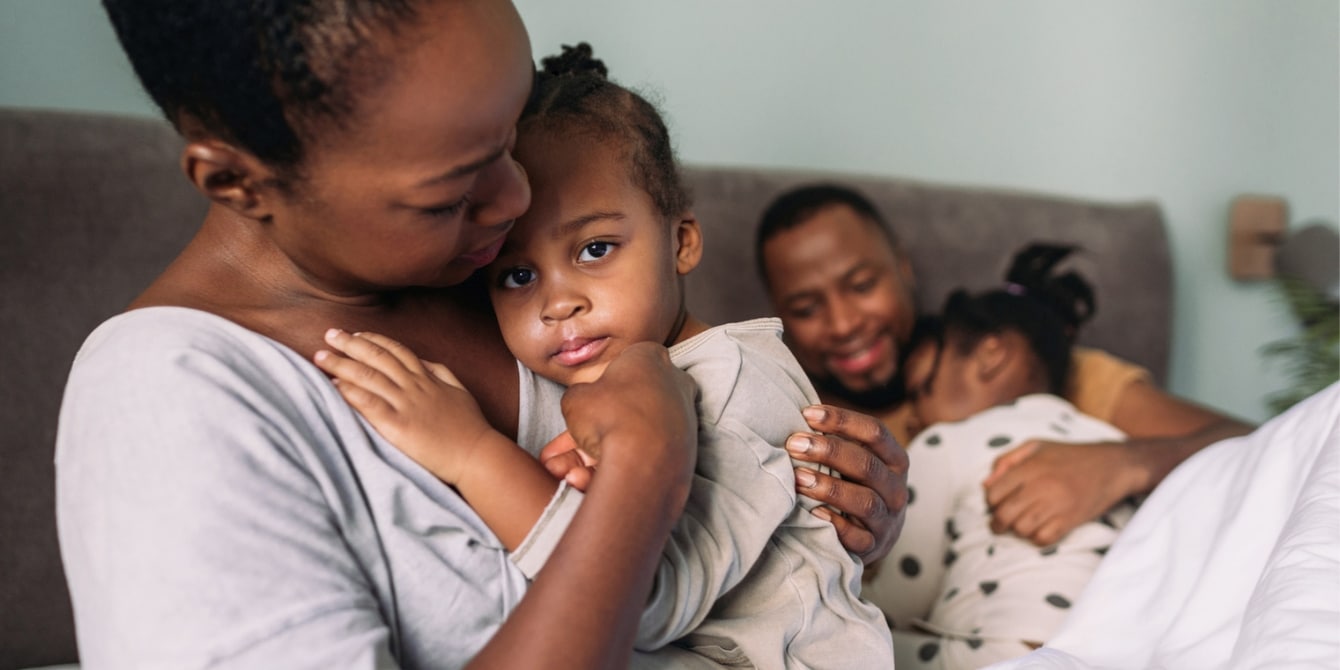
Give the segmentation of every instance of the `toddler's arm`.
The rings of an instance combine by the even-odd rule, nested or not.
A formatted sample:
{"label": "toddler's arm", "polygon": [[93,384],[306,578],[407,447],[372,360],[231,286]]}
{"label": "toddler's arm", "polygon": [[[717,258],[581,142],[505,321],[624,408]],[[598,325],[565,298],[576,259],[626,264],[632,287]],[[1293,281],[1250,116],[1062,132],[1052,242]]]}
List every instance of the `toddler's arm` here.
{"label": "toddler's arm", "polygon": [[420,360],[410,349],[392,339],[373,333],[351,334],[332,328],[324,339],[335,350],[316,353],[315,364],[332,376],[343,397],[388,441],[447,484],[454,486],[509,550],[515,550],[526,537],[554,495],[559,483],[528,453],[488,424],[473,397],[443,364]]}

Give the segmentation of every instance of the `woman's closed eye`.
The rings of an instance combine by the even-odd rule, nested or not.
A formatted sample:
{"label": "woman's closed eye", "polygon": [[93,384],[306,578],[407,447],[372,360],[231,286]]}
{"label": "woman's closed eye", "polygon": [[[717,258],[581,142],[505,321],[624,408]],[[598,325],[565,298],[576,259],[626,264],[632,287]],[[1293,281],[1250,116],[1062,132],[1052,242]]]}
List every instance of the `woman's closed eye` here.
{"label": "woman's closed eye", "polygon": [[422,211],[429,216],[436,218],[453,218],[465,210],[469,205],[471,201],[470,195],[467,194],[455,202],[439,206],[423,208]]}
{"label": "woman's closed eye", "polygon": [[519,288],[531,283],[535,280],[535,272],[529,268],[521,267],[517,267],[504,270],[498,274],[498,285],[504,288]]}
{"label": "woman's closed eye", "polygon": [[606,241],[597,241],[585,244],[581,249],[578,255],[578,262],[584,263],[597,261],[605,257],[613,251],[616,246],[614,243]]}

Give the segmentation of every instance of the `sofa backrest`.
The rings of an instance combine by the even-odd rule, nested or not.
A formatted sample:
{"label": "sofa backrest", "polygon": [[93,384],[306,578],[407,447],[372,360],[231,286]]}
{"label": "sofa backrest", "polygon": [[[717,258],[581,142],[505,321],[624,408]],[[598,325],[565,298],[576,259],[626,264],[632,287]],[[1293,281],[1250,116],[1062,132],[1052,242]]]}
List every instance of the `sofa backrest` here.
{"label": "sofa backrest", "polygon": [[[0,330],[8,339],[0,349],[0,426],[0,638],[0,670],[76,660],[70,605],[59,558],[55,529],[53,446],[59,403],[71,361],[82,340],[99,322],[118,312],[159,273],[194,234],[207,204],[188,183],[178,168],[180,141],[168,125],[154,120],[31,110],[0,109],[0,312]],[[1081,339],[1146,366],[1161,380],[1168,357],[1171,270],[1167,242],[1158,209],[1150,204],[1110,204],[979,189],[941,186],[880,177],[734,168],[691,167],[688,172],[708,241],[704,262],[688,279],[694,313],[712,323],[764,315],[769,310],[753,268],[753,231],[762,208],[781,189],[817,179],[839,180],[862,189],[882,208],[908,248],[920,282],[918,292],[922,305],[935,307],[954,286],[984,287],[997,284],[1007,257],[1022,242],[1036,239],[1071,240],[1088,250],[1078,264],[1097,284],[1100,311]]]}
{"label": "sofa backrest", "polygon": [[73,623],[58,552],[55,527],[53,445],[60,398],[73,357],[86,335],[102,320],[120,311],[158,274],[193,235],[205,212],[205,200],[189,185],[178,166],[179,140],[171,128],[158,121],[108,116],[0,109],[0,296],[0,325],[9,340],[0,350],[0,425],[5,427],[0,439],[0,669],[75,661]]}

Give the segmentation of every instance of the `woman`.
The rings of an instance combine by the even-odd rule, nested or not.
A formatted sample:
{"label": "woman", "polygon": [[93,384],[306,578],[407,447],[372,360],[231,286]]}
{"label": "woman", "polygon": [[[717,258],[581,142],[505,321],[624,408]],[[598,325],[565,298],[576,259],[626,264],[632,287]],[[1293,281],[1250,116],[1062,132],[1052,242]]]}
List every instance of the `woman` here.
{"label": "woman", "polygon": [[[71,373],[58,436],[58,521],[83,661],[88,667],[626,667],[637,619],[661,545],[684,503],[694,459],[693,391],[658,347],[632,347],[597,383],[576,386],[564,397],[563,416],[579,444],[602,454],[602,472],[545,568],[529,585],[459,497],[373,435],[311,362],[327,328],[380,331],[448,364],[474,393],[490,422],[509,435],[538,415],[489,314],[470,291],[450,290],[495,256],[512,222],[529,204],[528,186],[509,152],[534,73],[524,26],[507,0],[421,1],[351,0],[193,3],[106,0],[108,12],[142,83],[187,140],[181,167],[212,204],[194,240],[128,310],[91,334]],[[873,420],[829,408],[815,429],[849,436],[891,461],[858,484],[815,492],[840,509],[870,510],[839,525],[846,544],[871,560],[888,550],[900,526],[905,460]],[[847,472],[876,461],[863,446],[835,437],[817,439],[814,458]]]}

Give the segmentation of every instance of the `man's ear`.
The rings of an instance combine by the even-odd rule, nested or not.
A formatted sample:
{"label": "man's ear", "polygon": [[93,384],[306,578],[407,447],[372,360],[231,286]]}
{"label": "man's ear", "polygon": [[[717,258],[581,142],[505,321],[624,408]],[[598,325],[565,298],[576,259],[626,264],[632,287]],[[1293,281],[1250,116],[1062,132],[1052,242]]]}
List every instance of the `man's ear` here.
{"label": "man's ear", "polygon": [[695,268],[701,260],[703,249],[703,242],[699,223],[694,214],[690,212],[681,216],[675,224],[676,248],[676,269],[679,275],[686,275]]}
{"label": "man's ear", "polygon": [[259,220],[267,219],[270,215],[268,203],[278,179],[275,171],[250,153],[215,138],[210,138],[189,142],[182,151],[181,166],[189,180],[210,200],[233,210],[244,216]]}

